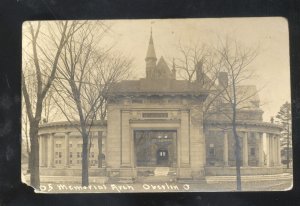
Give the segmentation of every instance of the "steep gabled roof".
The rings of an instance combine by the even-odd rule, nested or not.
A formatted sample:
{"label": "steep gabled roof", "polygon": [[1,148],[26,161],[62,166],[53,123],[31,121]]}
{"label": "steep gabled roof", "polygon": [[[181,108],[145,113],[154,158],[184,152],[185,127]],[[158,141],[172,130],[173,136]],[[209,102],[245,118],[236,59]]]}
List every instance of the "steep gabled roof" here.
{"label": "steep gabled roof", "polygon": [[162,56],[161,56],[156,66],[155,72],[157,73],[157,77],[160,79],[165,78],[165,79],[170,78],[174,77],[173,76],[166,62]]}

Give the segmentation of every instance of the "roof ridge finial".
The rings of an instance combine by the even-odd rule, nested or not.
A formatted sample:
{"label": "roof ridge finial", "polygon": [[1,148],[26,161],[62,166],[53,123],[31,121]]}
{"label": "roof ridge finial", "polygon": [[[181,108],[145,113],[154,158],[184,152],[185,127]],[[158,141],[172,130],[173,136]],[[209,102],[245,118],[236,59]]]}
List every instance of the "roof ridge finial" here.
{"label": "roof ridge finial", "polygon": [[150,38],[149,43],[152,44],[153,44],[152,30],[152,25],[150,28]]}

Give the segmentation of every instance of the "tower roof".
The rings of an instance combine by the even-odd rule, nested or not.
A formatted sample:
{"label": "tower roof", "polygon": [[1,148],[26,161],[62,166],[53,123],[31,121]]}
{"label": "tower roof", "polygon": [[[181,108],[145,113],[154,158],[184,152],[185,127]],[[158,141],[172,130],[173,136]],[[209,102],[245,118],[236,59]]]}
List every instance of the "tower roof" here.
{"label": "tower roof", "polygon": [[152,33],[152,28],[151,31],[149,43],[147,52],[146,56],[146,60],[149,59],[158,59],[156,58],[156,54],[155,52],[153,40]]}
{"label": "tower roof", "polygon": [[160,58],[157,64],[155,72],[159,73],[158,74],[158,78],[163,78],[168,79],[166,78],[171,78],[173,77],[169,68],[166,62],[163,57],[160,57]]}

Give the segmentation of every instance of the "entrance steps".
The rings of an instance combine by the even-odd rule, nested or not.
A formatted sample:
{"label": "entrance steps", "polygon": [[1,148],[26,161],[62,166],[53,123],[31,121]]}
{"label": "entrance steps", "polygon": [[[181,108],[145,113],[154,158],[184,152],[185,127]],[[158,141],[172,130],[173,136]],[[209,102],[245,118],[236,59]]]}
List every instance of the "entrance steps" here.
{"label": "entrance steps", "polygon": [[155,167],[157,168],[153,168],[153,173],[149,173],[149,175],[145,176],[139,176],[138,179],[139,181],[144,182],[175,182],[176,180],[176,170],[175,168],[165,167]]}
{"label": "entrance steps", "polygon": [[154,171],[154,176],[168,176],[170,170],[169,167],[157,167]]}

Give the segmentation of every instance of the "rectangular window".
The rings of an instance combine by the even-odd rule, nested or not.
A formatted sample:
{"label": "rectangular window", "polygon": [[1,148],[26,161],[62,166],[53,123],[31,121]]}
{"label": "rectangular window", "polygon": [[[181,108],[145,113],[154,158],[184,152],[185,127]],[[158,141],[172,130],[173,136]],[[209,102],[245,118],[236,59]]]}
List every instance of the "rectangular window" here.
{"label": "rectangular window", "polygon": [[80,156],[80,152],[77,152],[77,156],[79,159]]}
{"label": "rectangular window", "polygon": [[145,118],[168,118],[168,113],[142,113],[142,117]]}
{"label": "rectangular window", "polygon": [[69,147],[72,148],[72,144],[69,144]]}
{"label": "rectangular window", "polygon": [[62,156],[62,153],[60,151],[59,153],[59,158],[63,157]]}
{"label": "rectangular window", "polygon": [[72,160],[69,160],[69,163],[72,164]]}
{"label": "rectangular window", "polygon": [[250,150],[250,154],[251,156],[255,156],[255,148],[251,148]]}
{"label": "rectangular window", "polygon": [[69,155],[71,159],[72,157],[72,152],[70,152],[70,154]]}

